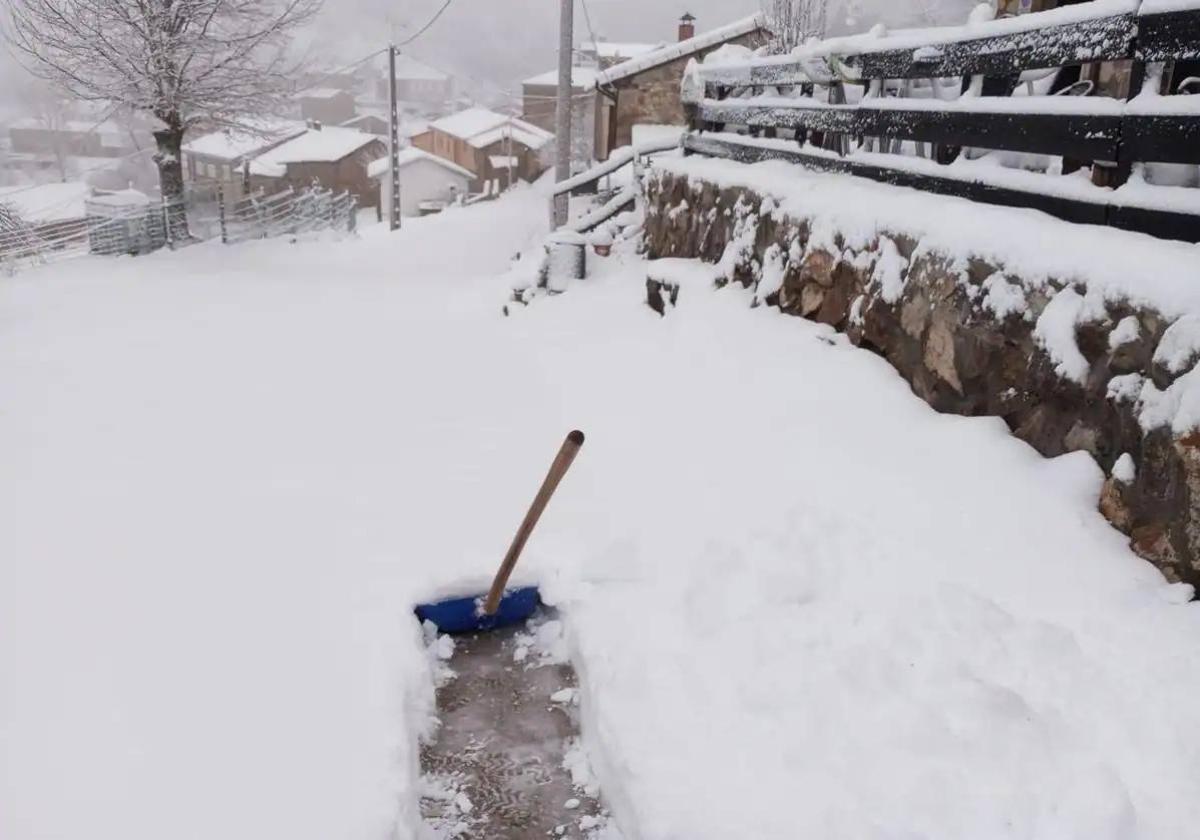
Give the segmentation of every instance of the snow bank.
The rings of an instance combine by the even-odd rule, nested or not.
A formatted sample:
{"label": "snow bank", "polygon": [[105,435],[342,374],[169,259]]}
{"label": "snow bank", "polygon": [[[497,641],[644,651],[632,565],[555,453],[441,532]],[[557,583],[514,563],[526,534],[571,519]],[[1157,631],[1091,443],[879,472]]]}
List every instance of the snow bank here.
{"label": "snow bank", "polygon": [[[751,165],[718,159],[695,156],[655,161],[655,166],[665,171],[698,178],[723,187],[745,187],[772,199],[781,212],[800,218],[818,215],[851,240],[870,241],[880,231],[910,235],[937,252],[976,256],[1004,267],[1007,275],[1035,288],[1050,280],[1080,282],[1104,300],[1125,300],[1157,309],[1172,320],[1190,311],[1200,311],[1200,286],[1195,281],[1200,245],[1158,240],[1147,235],[1056,220],[1036,211],[993,206],[886,185],[838,174],[814,172],[792,164],[772,161]],[[1024,173],[1006,172],[1007,177]]]}

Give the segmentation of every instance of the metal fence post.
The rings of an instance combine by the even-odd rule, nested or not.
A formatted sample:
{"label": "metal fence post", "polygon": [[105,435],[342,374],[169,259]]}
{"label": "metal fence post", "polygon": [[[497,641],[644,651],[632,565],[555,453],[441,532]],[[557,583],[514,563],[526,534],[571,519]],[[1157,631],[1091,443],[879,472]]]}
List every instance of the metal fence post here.
{"label": "metal fence post", "polygon": [[228,235],[226,217],[226,210],[223,185],[218,183],[217,188],[217,192],[220,232],[222,244],[228,244]]}
{"label": "metal fence post", "polygon": [[168,197],[164,194],[162,197],[162,217],[164,228],[164,238],[166,246],[173,251],[174,243],[171,227],[170,212],[170,203]]}

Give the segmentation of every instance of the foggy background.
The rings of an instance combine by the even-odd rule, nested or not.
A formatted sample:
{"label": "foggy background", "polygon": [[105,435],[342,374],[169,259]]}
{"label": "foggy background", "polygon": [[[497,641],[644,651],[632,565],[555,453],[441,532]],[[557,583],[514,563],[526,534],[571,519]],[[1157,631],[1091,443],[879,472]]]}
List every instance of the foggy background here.
{"label": "foggy background", "polygon": [[[465,90],[478,95],[520,94],[519,80],[555,68],[559,6],[555,0],[455,0],[429,30],[404,50],[422,61],[459,76]],[[341,66],[385,46],[390,37],[401,43],[434,15],[444,0],[327,0],[320,17],[301,45],[319,66]],[[654,42],[675,40],[678,18],[686,11],[697,17],[697,32],[703,32],[763,9],[761,0],[587,0],[586,6],[597,36],[612,41]],[[977,0],[831,0],[828,22],[831,35],[865,30],[879,21],[892,28],[914,25],[963,22]],[[20,93],[28,78],[4,45],[0,47],[0,103],[10,112],[20,109]],[[575,2],[575,44],[591,38],[582,4]]]}

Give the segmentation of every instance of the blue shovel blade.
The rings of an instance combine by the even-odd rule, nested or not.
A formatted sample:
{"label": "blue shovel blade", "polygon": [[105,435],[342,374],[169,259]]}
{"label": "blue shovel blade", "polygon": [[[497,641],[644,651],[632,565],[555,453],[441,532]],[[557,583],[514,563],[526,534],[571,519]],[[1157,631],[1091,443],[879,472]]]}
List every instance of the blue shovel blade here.
{"label": "blue shovel blade", "polygon": [[539,593],[536,586],[528,586],[505,591],[495,615],[487,616],[480,614],[483,596],[453,598],[433,603],[416,605],[415,613],[419,621],[432,621],[442,633],[461,633],[485,631],[524,621],[532,614],[539,604]]}

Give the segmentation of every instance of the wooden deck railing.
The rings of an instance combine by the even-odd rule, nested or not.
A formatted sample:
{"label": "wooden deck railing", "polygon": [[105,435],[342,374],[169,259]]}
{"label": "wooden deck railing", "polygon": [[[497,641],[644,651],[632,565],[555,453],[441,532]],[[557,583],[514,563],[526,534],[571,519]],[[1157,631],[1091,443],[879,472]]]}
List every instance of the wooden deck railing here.
{"label": "wooden deck railing", "polygon": [[[736,64],[702,65],[684,87],[692,90],[692,131],[684,142],[685,151],[744,160],[780,159],[972,199],[1035,208],[1063,218],[1127,228],[1166,237],[1200,241],[1200,189],[1140,183],[1121,189],[1137,163],[1200,164],[1200,79],[1188,75],[1186,63],[1200,59],[1200,2],[1152,0],[1096,0],[1088,3],[1011,18],[957,26],[831,39],[807,44],[790,55],[766,57]],[[1044,174],[1042,182],[1005,168],[955,165],[964,148],[1020,153],[1062,159],[1053,170],[1065,173],[1090,166],[1095,190],[1081,190],[1058,175]],[[1106,81],[1121,80],[1120,98],[1096,95],[1099,62],[1109,62]]]}

